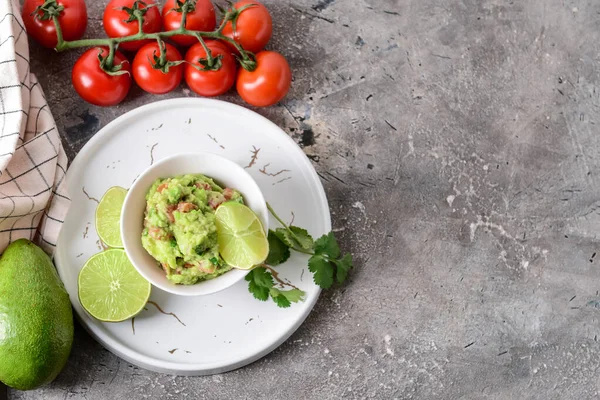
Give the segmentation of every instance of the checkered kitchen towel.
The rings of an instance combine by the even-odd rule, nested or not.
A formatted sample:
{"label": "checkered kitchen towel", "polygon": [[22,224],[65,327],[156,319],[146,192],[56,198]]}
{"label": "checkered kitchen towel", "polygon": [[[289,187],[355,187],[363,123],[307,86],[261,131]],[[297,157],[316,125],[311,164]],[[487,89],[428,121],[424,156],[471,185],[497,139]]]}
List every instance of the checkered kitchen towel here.
{"label": "checkered kitchen towel", "polygon": [[42,90],[34,75],[30,73],[27,35],[21,19],[18,0],[0,0],[0,253],[11,242],[20,238],[27,238],[35,241],[51,255],[54,250],[57,238],[70,202],[66,192],[65,175],[67,160],[55,123]]}

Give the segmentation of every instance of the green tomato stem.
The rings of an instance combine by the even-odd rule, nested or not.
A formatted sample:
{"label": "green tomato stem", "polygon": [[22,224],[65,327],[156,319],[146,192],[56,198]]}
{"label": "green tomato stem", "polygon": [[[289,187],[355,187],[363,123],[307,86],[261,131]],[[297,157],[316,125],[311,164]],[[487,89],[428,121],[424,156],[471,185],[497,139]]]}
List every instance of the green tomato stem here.
{"label": "green tomato stem", "polygon": [[159,38],[158,37],[157,42],[159,49],[159,63],[160,67],[162,67],[166,64],[167,60],[166,51],[166,44]]}
{"label": "green tomato stem", "polygon": [[206,58],[208,67],[212,68],[214,64],[214,58],[211,51],[206,44],[201,35],[197,35],[197,38],[199,42],[203,48],[206,54]]}
{"label": "green tomato stem", "polygon": [[[83,39],[71,41],[60,41],[55,49],[60,52],[67,50],[84,47],[108,46],[110,41],[114,41],[117,44],[139,40],[144,40],[148,39],[153,40],[162,39],[181,34],[178,30],[165,32],[136,34],[128,36],[109,39],[108,38],[100,39]],[[199,35],[212,38],[220,39],[220,37],[214,32],[191,31],[185,30],[185,34],[194,36]]]}
{"label": "green tomato stem", "polygon": [[235,41],[235,40],[223,35],[219,32],[220,38],[221,39],[225,41],[226,41],[234,46],[240,54],[243,60],[251,60],[250,56],[247,53],[239,43]]}
{"label": "green tomato stem", "polygon": [[186,29],[187,18],[188,8],[187,2],[183,5],[182,10],[181,22],[180,26],[179,31],[184,32]]}
{"label": "green tomato stem", "polygon": [[138,11],[137,10],[134,14],[138,22],[139,27],[138,34],[141,35],[143,34],[143,29],[144,17],[142,13]]}
{"label": "green tomato stem", "polygon": [[216,31],[216,32],[221,33],[225,27],[228,21],[229,22],[231,18],[231,15],[229,11],[227,12],[226,12],[219,26]]}
{"label": "green tomato stem", "polygon": [[115,43],[111,41],[110,43],[109,41],[109,52],[108,56],[106,60],[106,65],[108,68],[112,68],[113,66],[115,54]]}
{"label": "green tomato stem", "polygon": [[115,38],[93,39],[83,39],[71,41],[65,41],[63,35],[60,22],[57,15],[53,15],[52,18],[56,31],[57,37],[57,44],[55,50],[61,52],[72,49],[84,47],[98,47],[100,46],[112,48],[112,55],[107,62],[113,60],[115,47],[122,43],[143,40],[155,40],[159,41],[177,35],[184,35],[196,37],[202,45],[207,55],[206,59],[209,66],[213,66],[215,61],[210,49],[206,45],[203,38],[211,38],[221,40],[230,44],[236,48],[240,55],[239,61],[242,67],[250,71],[256,69],[256,63],[252,54],[248,52],[237,42],[231,38],[225,36],[222,32],[226,24],[233,18],[243,12],[246,8],[241,8],[233,13],[229,11],[226,13],[220,25],[216,30],[208,32],[202,31],[189,30],[185,28],[187,17],[188,9],[187,4],[181,9],[182,17],[180,29],[165,32],[147,33],[143,32],[143,24],[144,18],[143,13],[139,12],[134,13],[139,25],[138,33],[127,36]]}
{"label": "green tomato stem", "polygon": [[58,50],[58,46],[62,43],[64,43],[62,29],[58,19],[58,16],[54,15],[52,18],[55,28],[57,36],[57,51],[61,50]]}
{"label": "green tomato stem", "polygon": [[64,10],[64,6],[58,4],[56,0],[45,0],[43,4],[37,7],[32,15],[34,15],[34,18],[44,21],[49,20],[55,16],[58,17],[63,10]]}

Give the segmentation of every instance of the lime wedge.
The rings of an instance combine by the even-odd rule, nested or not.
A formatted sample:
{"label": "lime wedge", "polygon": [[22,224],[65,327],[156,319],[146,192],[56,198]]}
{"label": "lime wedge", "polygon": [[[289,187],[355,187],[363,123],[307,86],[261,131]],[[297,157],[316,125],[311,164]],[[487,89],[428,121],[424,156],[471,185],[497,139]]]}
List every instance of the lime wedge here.
{"label": "lime wedge", "polygon": [[231,266],[238,269],[249,270],[254,266],[263,262],[266,258],[269,252],[269,244],[263,227],[258,217],[251,209],[244,205],[236,202],[226,202],[217,208],[215,215],[216,215],[217,236],[220,254],[224,261]]}
{"label": "lime wedge", "polygon": [[132,317],[139,313],[145,307],[151,292],[151,284],[141,276],[129,260],[124,250],[120,249],[109,249],[91,257],[80,271],[78,279],[78,292],[81,305],[92,317],[105,322],[120,322]]}
{"label": "lime wedge", "polygon": [[96,229],[99,237],[107,246],[117,248],[123,248],[123,245],[120,233],[120,220],[122,208],[127,192],[124,188],[115,186],[108,189],[100,201],[96,209],[95,217]]}

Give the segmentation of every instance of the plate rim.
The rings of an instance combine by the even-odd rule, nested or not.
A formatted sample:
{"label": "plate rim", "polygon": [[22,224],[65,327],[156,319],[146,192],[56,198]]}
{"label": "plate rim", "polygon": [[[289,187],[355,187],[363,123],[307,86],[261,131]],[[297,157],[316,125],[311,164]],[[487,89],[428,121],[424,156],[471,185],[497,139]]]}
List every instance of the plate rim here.
{"label": "plate rim", "polygon": [[[315,296],[303,303],[303,310],[294,323],[284,331],[282,335],[271,343],[253,354],[237,361],[214,362],[210,364],[186,363],[167,361],[148,356],[131,349],[122,343],[109,336],[103,334],[99,327],[87,323],[90,318],[82,309],[73,303],[77,301],[77,296],[70,296],[75,313],[83,328],[98,342],[109,351],[121,358],[131,363],[152,371],[162,373],[169,373],[184,376],[194,376],[209,375],[231,371],[255,362],[268,354],[283,344],[304,322],[313,309],[320,296],[321,288],[317,286]],[[68,191],[71,171],[79,171],[91,153],[100,145],[106,134],[124,121],[157,108],[161,109],[175,107],[179,105],[203,108],[215,108],[225,112],[230,111],[235,115],[243,115],[260,120],[264,124],[269,125],[289,142],[298,153],[305,164],[305,170],[316,184],[316,192],[318,199],[324,207],[325,221],[325,227],[326,231],[331,231],[331,213],[326,195],[322,184],[314,167],[304,152],[291,137],[276,124],[258,113],[242,106],[221,100],[213,99],[180,97],[152,102],[133,109],[119,116],[98,130],[86,143],[77,154],[71,163],[66,178]],[[54,257],[57,271],[61,277],[67,271],[61,266],[66,266],[69,261],[63,260],[61,232]],[[161,289],[154,287],[155,291]]]}

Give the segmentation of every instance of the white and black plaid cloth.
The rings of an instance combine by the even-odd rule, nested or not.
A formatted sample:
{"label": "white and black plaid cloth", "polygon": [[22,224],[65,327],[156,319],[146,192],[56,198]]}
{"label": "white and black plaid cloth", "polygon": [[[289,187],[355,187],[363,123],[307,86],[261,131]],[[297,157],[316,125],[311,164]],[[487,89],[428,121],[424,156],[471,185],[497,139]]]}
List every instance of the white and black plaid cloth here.
{"label": "white and black plaid cloth", "polygon": [[0,0],[0,253],[11,242],[20,238],[27,238],[35,241],[51,255],[56,245],[56,241],[70,202],[66,192],[65,175],[67,161],[54,120],[41,87],[29,67],[29,56],[27,36],[20,14],[18,2],[11,0]]}

